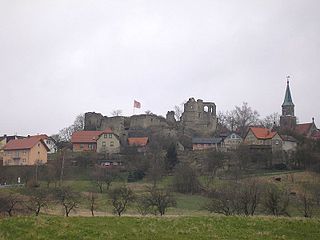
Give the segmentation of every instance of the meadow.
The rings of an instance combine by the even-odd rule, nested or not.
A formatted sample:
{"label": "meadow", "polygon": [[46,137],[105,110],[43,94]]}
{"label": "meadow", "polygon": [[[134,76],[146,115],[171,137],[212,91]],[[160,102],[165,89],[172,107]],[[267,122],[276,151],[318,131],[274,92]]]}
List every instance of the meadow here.
{"label": "meadow", "polygon": [[314,219],[292,218],[258,217],[248,217],[234,216],[228,217],[215,215],[213,216],[198,216],[140,217],[130,216],[116,217],[112,216],[108,217],[68,217],[70,218],[56,216],[22,217],[0,219],[0,240],[14,239],[18,240],[39,239],[73,239],[169,239],[256,239],[264,239],[269,240],[284,239],[297,240],[301,239],[305,240],[320,239],[320,219]]}

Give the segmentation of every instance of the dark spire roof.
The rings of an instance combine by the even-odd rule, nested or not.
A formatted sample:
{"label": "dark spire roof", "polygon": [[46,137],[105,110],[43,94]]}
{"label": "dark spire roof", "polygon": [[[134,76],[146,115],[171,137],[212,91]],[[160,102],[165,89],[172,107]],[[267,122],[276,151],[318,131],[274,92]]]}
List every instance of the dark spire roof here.
{"label": "dark spire roof", "polygon": [[287,80],[287,84],[285,96],[284,101],[282,105],[283,106],[294,106],[291,95],[289,84],[289,80]]}

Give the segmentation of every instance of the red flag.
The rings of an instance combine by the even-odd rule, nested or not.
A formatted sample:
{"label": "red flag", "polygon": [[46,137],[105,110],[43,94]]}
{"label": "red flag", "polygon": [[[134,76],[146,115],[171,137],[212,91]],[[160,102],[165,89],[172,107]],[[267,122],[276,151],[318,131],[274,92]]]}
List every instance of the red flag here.
{"label": "red flag", "polygon": [[135,100],[134,101],[134,108],[141,108],[141,103]]}

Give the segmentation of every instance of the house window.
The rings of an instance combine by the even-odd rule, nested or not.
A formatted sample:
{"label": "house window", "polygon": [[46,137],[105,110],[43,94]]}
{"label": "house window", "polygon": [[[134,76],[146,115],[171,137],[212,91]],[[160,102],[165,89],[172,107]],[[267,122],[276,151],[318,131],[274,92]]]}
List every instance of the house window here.
{"label": "house window", "polygon": [[114,142],[112,140],[110,143],[111,148],[112,147],[114,146]]}
{"label": "house window", "polygon": [[84,147],[83,144],[80,144],[80,148],[82,149]]}
{"label": "house window", "polygon": [[112,134],[109,134],[109,138],[112,138]]}
{"label": "house window", "polygon": [[102,142],[102,146],[106,146],[106,142]]}
{"label": "house window", "polygon": [[40,147],[40,143],[38,143],[38,147]]}
{"label": "house window", "polygon": [[107,138],[107,134],[104,134],[104,138]]}
{"label": "house window", "polygon": [[23,157],[22,162],[24,162],[25,164],[26,160],[25,157],[24,159]]}

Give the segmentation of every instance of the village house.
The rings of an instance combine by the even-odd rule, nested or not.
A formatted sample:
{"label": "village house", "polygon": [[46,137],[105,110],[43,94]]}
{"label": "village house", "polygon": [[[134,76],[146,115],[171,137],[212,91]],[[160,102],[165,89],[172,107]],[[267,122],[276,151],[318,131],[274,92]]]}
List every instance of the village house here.
{"label": "village house", "polygon": [[234,150],[238,148],[243,141],[242,137],[236,133],[232,133],[228,135],[224,140],[224,145],[227,151],[228,150]]}
{"label": "village house", "polygon": [[42,138],[36,136],[32,137],[29,137],[21,139],[15,139],[10,141],[6,144],[4,148],[3,161],[3,165],[9,166],[18,165],[28,165],[43,164],[47,162],[47,153],[49,149],[45,143]]}
{"label": "village house", "polygon": [[282,150],[286,152],[295,152],[298,144],[296,139],[294,137],[287,135],[281,135],[282,141]]}
{"label": "village house", "polygon": [[244,138],[244,144],[251,146],[253,146],[256,148],[266,149],[269,147],[271,148],[272,152],[282,150],[282,139],[278,133],[270,131],[270,129],[261,127],[250,127],[246,134]]}
{"label": "village house", "polygon": [[39,135],[35,135],[35,137],[39,137],[42,138],[49,149],[48,154],[56,153],[57,151],[56,141],[51,137],[50,137],[45,134],[41,134]]}
{"label": "village house", "polygon": [[88,152],[109,153],[119,153],[120,151],[120,143],[118,135],[116,135],[111,129],[107,129],[103,131],[82,131],[74,132],[72,135],[71,140],[74,152]]}
{"label": "village house", "polygon": [[100,153],[109,153],[107,154],[119,153],[120,151],[120,143],[119,136],[114,133],[111,129],[106,129],[106,130],[100,133],[98,138],[97,141],[97,152]]}
{"label": "village house", "polygon": [[192,143],[194,152],[196,150],[200,150],[213,149],[218,150],[224,148],[224,146],[223,139],[219,137],[220,138],[192,138]]}
{"label": "village house", "polygon": [[97,148],[97,140],[102,131],[76,131],[78,132],[74,132],[71,137],[71,141],[73,150],[73,152],[96,152]]}
{"label": "village house", "polygon": [[128,145],[132,147],[137,147],[137,151],[140,152],[146,152],[147,148],[147,144],[149,143],[149,138],[147,137],[129,137],[128,140]]}
{"label": "village house", "polygon": [[26,138],[22,136],[12,135],[13,136],[4,135],[0,137],[0,158],[4,157],[3,156],[4,151],[4,147],[8,142],[12,140]]}

